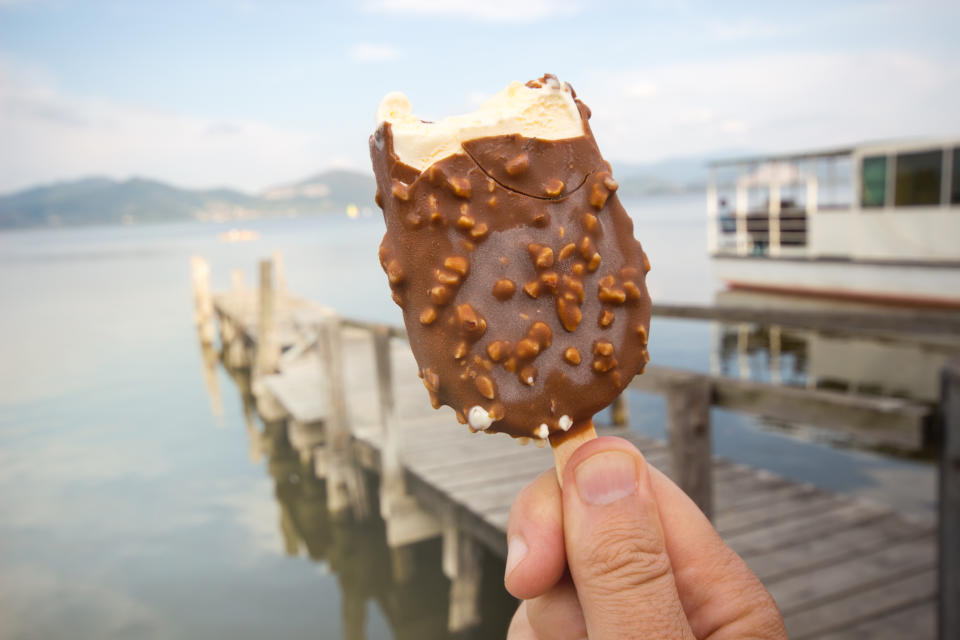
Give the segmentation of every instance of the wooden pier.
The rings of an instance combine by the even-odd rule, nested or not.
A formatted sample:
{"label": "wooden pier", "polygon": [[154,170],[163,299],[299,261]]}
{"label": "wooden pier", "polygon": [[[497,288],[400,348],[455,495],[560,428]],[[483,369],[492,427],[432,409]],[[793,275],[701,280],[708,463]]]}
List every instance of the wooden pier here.
{"label": "wooden pier", "polygon": [[[219,319],[220,355],[227,368],[249,370],[257,409],[266,424],[285,424],[289,441],[325,486],[327,519],[369,518],[369,477],[377,478],[380,511],[390,548],[399,550],[426,539],[442,538],[442,569],[450,581],[448,628],[455,632],[479,624],[480,548],[505,557],[507,517],[516,492],[554,463],[549,449],[521,445],[506,436],[471,434],[447,409],[431,409],[403,330],[340,318],[331,310],[290,295],[274,285],[273,263],[261,262],[260,287],[211,295],[205,263],[194,263],[199,336],[207,345],[214,338],[213,316]],[[901,447],[923,447],[938,420],[936,408],[896,399],[860,397],[746,382],[651,366],[631,387],[668,396],[669,443],[648,439],[626,429],[626,402],[611,413],[619,424],[598,425],[598,432],[617,435],[636,443],[649,462],[675,479],[708,514],[727,543],[742,556],[777,599],[791,638],[934,638],[945,633],[955,622],[957,601],[939,604],[940,584],[956,595],[957,566],[956,543],[938,557],[938,538],[949,541],[957,526],[958,424],[945,448],[941,491],[949,504],[941,504],[941,523],[912,519],[884,507],[824,491],[711,455],[710,407],[717,406],[774,417],[800,417],[810,425],[843,426],[855,434]],[[960,372],[945,377],[945,388],[960,396]],[[955,422],[960,401],[944,402]]]}

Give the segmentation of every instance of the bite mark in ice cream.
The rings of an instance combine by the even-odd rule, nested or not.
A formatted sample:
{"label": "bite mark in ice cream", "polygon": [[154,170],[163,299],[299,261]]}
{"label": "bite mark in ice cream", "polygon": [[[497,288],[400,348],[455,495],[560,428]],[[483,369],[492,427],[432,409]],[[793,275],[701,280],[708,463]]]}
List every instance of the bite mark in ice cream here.
{"label": "bite mark in ice cream", "polygon": [[[377,111],[377,124],[390,123],[394,150],[400,162],[421,171],[447,156],[465,153],[463,143],[470,140],[501,135],[514,134],[546,140],[580,137],[584,135],[583,124],[570,87],[551,77],[542,82],[523,84],[514,82],[482,104],[478,110],[468,114],[448,117],[435,122],[424,121],[415,116],[409,99],[403,93],[393,92],[384,97]],[[526,156],[512,158],[513,170],[520,170]]]}

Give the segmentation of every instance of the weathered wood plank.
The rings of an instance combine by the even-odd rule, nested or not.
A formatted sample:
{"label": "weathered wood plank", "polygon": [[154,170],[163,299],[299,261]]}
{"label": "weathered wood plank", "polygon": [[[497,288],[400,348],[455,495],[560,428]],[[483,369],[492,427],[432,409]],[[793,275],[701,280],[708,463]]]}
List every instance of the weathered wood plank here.
{"label": "weathered wood plank", "polygon": [[894,542],[913,539],[931,534],[934,530],[928,526],[919,526],[904,520],[896,514],[889,514],[876,520],[871,520],[836,532],[799,541],[788,547],[783,547],[750,556],[746,559],[747,564],[762,581],[766,582],[787,577],[791,575],[842,560],[874,552]]}
{"label": "weathered wood plank", "polygon": [[819,640],[896,640],[930,638],[936,637],[937,615],[935,601],[928,601],[901,609],[869,620],[849,628],[818,636]]}
{"label": "weathered wood plank", "polygon": [[698,377],[677,381],[670,385],[667,391],[668,434],[671,464],[674,481],[694,502],[709,519],[713,515],[712,444],[710,422],[711,384],[708,379]]}
{"label": "weathered wood plank", "polygon": [[834,495],[808,487],[786,498],[772,503],[725,512],[722,516],[717,517],[714,522],[716,529],[723,535],[731,535],[783,520],[785,518],[795,518],[824,511],[824,509],[838,506],[845,501]]}
{"label": "weathered wood plank", "polygon": [[898,580],[887,582],[875,587],[857,591],[851,595],[827,601],[820,605],[785,616],[785,621],[790,637],[794,640],[820,637],[826,633],[841,631],[845,628],[868,622],[877,617],[912,605],[933,602],[937,592],[936,573],[933,569],[928,569]]}
{"label": "weathered wood plank", "polygon": [[832,508],[813,516],[796,519],[790,519],[748,531],[735,534],[726,538],[727,543],[739,554],[743,557],[790,546],[804,540],[829,534],[866,521],[877,519],[887,513],[876,508],[857,503],[851,503]]}
{"label": "weathered wood plank", "polygon": [[885,582],[893,582],[921,570],[934,569],[936,564],[936,551],[931,539],[927,536],[886,546],[871,554],[833,563],[827,566],[780,580],[769,581],[766,586],[780,606],[784,616],[798,614],[806,609],[864,589],[868,585],[875,585]]}

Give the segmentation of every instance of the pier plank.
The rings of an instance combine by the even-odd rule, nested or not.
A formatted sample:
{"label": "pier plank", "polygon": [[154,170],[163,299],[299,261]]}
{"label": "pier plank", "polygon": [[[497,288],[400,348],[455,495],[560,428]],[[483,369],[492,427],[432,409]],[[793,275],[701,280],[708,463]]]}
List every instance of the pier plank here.
{"label": "pier plank", "polygon": [[901,579],[887,582],[872,588],[862,590],[841,598],[832,599],[817,606],[794,613],[785,615],[785,623],[790,637],[794,640],[818,638],[825,634],[836,633],[850,627],[866,623],[877,617],[908,607],[933,601],[937,591],[935,570],[927,569]]}

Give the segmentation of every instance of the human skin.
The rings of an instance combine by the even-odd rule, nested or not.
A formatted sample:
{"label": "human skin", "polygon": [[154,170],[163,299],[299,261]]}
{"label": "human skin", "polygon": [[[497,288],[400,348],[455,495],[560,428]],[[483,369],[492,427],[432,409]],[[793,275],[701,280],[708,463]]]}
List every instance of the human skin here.
{"label": "human skin", "polygon": [[693,638],[717,640],[750,638],[787,639],[782,618],[772,597],[739,556],[725,544],[699,508],[666,476],[647,464],[642,455],[629,441],[605,436],[585,443],[573,454],[564,470],[562,489],[553,470],[540,475],[515,498],[508,524],[509,551],[504,586],[522,601],[508,631],[509,640],[554,639]]}

